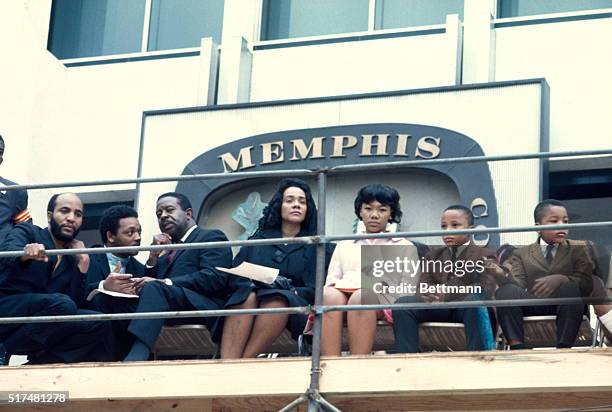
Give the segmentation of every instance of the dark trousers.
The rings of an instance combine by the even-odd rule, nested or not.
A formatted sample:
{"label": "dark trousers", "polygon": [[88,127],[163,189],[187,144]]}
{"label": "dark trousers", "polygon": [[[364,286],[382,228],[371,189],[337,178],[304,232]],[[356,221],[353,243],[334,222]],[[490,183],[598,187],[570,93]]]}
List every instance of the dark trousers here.
{"label": "dark trousers", "polygon": [[[153,281],[145,284],[141,291],[138,306],[136,310],[137,313],[150,312],[161,312],[198,310],[187,298],[183,288],[175,286],[169,286],[157,281]],[[128,329],[130,333],[143,342],[152,350],[164,324],[172,325],[189,324],[204,324],[208,325],[214,318],[175,318],[173,319],[135,319],[130,322]],[[217,305],[205,309],[218,309]]]}
{"label": "dark trousers", "polygon": [[[116,297],[100,293],[93,297],[92,301],[88,303],[87,308],[103,313],[134,313],[137,308],[139,300],[136,298],[130,298]],[[134,341],[134,336],[127,331],[130,323],[128,318],[123,320],[113,320],[112,323],[113,332],[115,337],[115,360],[122,360],[128,353]]]}
{"label": "dark trousers", "polygon": [[[37,323],[2,325],[0,331],[7,353],[14,354],[27,355],[30,363],[44,363],[94,361],[113,361],[114,341],[110,321],[78,321],[76,322],[50,323]],[[30,293],[0,297],[2,307],[12,306],[14,310],[4,314],[10,316],[44,316],[94,314],[99,313],[94,311],[77,309],[76,304],[66,295],[57,293],[49,294],[37,294]]]}
{"label": "dark trousers", "polygon": [[[524,344],[523,316],[556,315],[557,347],[569,347],[573,346],[580,327],[585,305],[581,304],[572,304],[570,305],[530,306],[516,307],[497,307],[497,316],[507,341],[516,340]],[[503,300],[536,298],[533,294],[514,284],[507,284],[500,287],[496,293],[496,299]],[[574,282],[566,282],[559,287],[552,297],[564,298],[581,296],[579,288]]]}
{"label": "dark trousers", "polygon": [[[485,343],[480,333],[479,328],[478,308],[460,308],[456,309],[433,309],[411,310],[393,310],[393,327],[395,338],[395,350],[399,353],[415,353],[420,351],[418,335],[419,324],[425,322],[444,322],[463,323],[465,331],[467,349],[476,351],[481,350],[485,350]],[[419,296],[408,296],[397,299],[396,303],[405,303],[424,302]]]}

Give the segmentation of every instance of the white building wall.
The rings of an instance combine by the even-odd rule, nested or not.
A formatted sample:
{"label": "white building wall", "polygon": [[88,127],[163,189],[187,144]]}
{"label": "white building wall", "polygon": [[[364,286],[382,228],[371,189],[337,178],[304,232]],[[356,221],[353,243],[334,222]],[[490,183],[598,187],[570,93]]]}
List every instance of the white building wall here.
{"label": "white building wall", "polygon": [[256,50],[253,54],[253,68],[251,80],[251,101],[261,101],[387,91],[428,87],[454,85],[456,78],[456,50],[451,47],[457,41],[445,33],[386,39],[281,48],[265,50]]}
{"label": "white building wall", "polygon": [[610,42],[612,38],[612,18],[601,19],[501,28],[496,29],[496,47],[495,80],[505,80],[540,77],[545,77],[551,89],[550,124],[550,151],[573,150],[606,149],[612,148],[612,46]]}

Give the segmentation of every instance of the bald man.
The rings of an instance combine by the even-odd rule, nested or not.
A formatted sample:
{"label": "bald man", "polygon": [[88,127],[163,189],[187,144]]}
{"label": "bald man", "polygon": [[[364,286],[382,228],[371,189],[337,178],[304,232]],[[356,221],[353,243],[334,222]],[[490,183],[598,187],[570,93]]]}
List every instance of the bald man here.
{"label": "bald man", "polygon": [[[83,220],[83,205],[79,197],[72,192],[51,196],[47,209],[48,227],[41,228],[28,223],[17,224],[7,236],[0,249],[4,251],[25,251],[24,256],[7,259],[6,269],[0,275],[0,313],[5,317],[94,314],[98,312],[77,309],[87,295],[87,272],[90,264],[88,254],[50,256],[45,252],[50,249],[69,249],[84,248],[84,243],[76,239]],[[27,355],[30,364],[90,361],[110,361],[113,357],[113,339],[110,321],[49,323],[0,324],[0,336],[9,354]]]}

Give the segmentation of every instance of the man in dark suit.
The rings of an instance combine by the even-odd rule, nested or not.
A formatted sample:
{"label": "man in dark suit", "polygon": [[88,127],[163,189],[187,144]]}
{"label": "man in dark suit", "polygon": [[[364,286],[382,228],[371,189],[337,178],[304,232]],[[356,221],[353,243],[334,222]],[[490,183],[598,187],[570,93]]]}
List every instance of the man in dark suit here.
{"label": "man in dark suit", "polygon": [[[503,285],[496,292],[496,299],[512,299],[589,296],[593,286],[592,279],[593,263],[589,256],[586,244],[570,244],[567,238],[568,230],[541,230],[536,243],[516,250],[510,260],[512,267],[511,274],[517,282]],[[497,312],[502,329],[511,349],[524,349],[523,316],[544,315],[557,315],[557,348],[568,348],[574,345],[584,311],[584,304],[578,303],[569,305],[560,305],[513,307],[498,307]],[[568,224],[568,214],[564,204],[552,198],[539,203],[534,210],[535,225]]]}
{"label": "man in dark suit", "polygon": [[[27,207],[28,203],[28,195],[26,190],[4,190],[0,192],[0,243],[14,226],[20,223],[31,222],[30,212]],[[0,343],[0,365],[8,363],[8,358],[6,355],[6,351],[2,343]],[[0,164],[2,164],[5,150],[5,142],[0,134]],[[0,177],[0,185],[15,185],[16,183],[4,178]],[[4,263],[0,258],[0,271],[2,271],[2,267]]]}
{"label": "man in dark suit", "polygon": [[[482,298],[492,295],[494,286],[493,276],[485,267],[488,259],[494,259],[495,255],[493,251],[472,244],[468,235],[444,235],[443,239],[445,246],[431,251],[425,256],[416,295],[399,298],[396,303],[419,302],[444,302]],[[453,322],[464,323],[467,350],[487,350],[487,336],[492,337],[488,315],[485,308],[459,308],[453,309],[393,310],[393,324],[396,351],[400,353],[413,353],[419,351],[418,332],[419,322]],[[468,229],[473,227],[473,215],[470,209],[461,205],[448,206],[441,216],[441,229],[446,230]]]}
{"label": "man in dark suit", "polygon": [[[231,300],[232,292],[238,289],[233,282],[240,282],[237,278],[219,271],[214,267],[232,267],[232,253],[229,247],[167,251],[163,253],[151,253],[146,268],[148,276],[135,280],[134,284],[140,297],[136,312],[180,311],[221,309],[228,304],[236,303],[238,308],[245,307]],[[225,234],[218,230],[207,230],[197,227],[192,215],[192,208],[188,199],[180,193],[170,192],[162,195],[157,199],[156,214],[162,233],[154,237],[154,244],[191,243],[227,241]],[[129,353],[126,357],[125,361],[147,360],[164,323],[164,319],[131,320],[128,330],[136,339]],[[222,326],[222,319],[208,317],[203,319],[174,319],[167,321],[169,324],[200,323],[204,322],[208,327],[214,340],[218,343]]]}
{"label": "man in dark suit", "polygon": [[[26,190],[6,190],[0,192],[0,241],[5,238],[8,233],[16,224],[27,222],[32,222],[28,208],[28,195]],[[0,164],[2,164],[5,150],[5,144],[4,139],[0,135]],[[11,185],[15,185],[16,183],[4,178],[0,177],[0,184],[6,186]]]}
{"label": "man in dark suit", "polygon": [[[90,266],[87,274],[88,294],[95,289],[100,290],[86,306],[94,310],[105,313],[129,313],[135,311],[138,303],[134,286],[134,278],[144,277],[144,265],[134,258],[137,252],[130,252],[126,253],[99,253],[90,255]],[[138,219],[138,212],[127,205],[116,205],[105,210],[100,221],[100,235],[105,247],[139,246],[141,241],[141,226]],[[122,359],[127,353],[133,342],[133,338],[126,332],[130,320],[114,320],[113,325],[116,339],[117,359]],[[116,292],[126,294],[134,297],[124,297],[112,296],[107,292]]]}
{"label": "man in dark suit", "polygon": [[[49,256],[44,252],[48,249],[67,249],[84,247],[83,242],[75,239],[81,227],[83,216],[83,205],[78,196],[72,193],[51,196],[48,206],[48,227],[44,229],[27,223],[18,224],[8,235],[2,245],[2,251],[24,250],[25,256],[9,259],[4,273],[0,274],[0,313],[8,317],[59,315],[91,314],[98,312],[76,309],[85,297],[87,289],[85,273],[89,270],[89,258],[86,254]],[[111,324],[107,321],[53,323],[0,324],[0,335],[9,353],[27,355],[30,363],[44,363],[112,360],[113,346]]]}

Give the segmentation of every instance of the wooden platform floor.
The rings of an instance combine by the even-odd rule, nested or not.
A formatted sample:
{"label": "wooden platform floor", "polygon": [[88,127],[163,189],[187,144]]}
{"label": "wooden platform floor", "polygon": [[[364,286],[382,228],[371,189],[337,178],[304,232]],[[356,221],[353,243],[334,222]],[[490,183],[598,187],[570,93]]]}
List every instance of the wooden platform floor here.
{"label": "wooden platform floor", "polygon": [[[341,410],[351,411],[480,410],[588,410],[612,410],[612,349],[573,349],[575,350],[496,352],[466,352],[327,358],[322,359],[321,393]],[[309,385],[310,358],[283,358],[228,361],[162,361],[150,362],[4,367],[0,368],[0,391],[69,390],[71,400],[63,406],[41,405],[19,410],[130,411],[272,411],[280,409],[305,391]],[[17,410],[13,407],[0,407],[9,410]]]}

